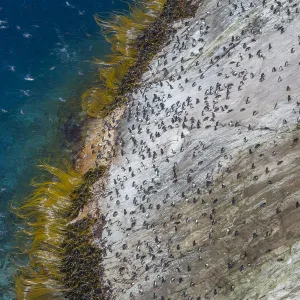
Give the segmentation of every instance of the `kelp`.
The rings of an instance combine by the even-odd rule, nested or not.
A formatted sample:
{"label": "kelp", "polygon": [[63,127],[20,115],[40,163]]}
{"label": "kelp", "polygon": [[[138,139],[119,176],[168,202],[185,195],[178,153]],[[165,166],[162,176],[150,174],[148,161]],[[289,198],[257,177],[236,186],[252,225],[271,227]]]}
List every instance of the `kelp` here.
{"label": "kelp", "polygon": [[92,196],[91,190],[91,186],[101,177],[103,177],[107,167],[99,165],[96,169],[90,170],[86,173],[85,174],[84,179],[85,177],[84,182],[73,194],[73,199],[70,208],[65,216],[66,217],[72,219],[74,219],[78,214],[81,209],[87,204],[89,200]]}
{"label": "kelp", "polygon": [[101,31],[107,42],[111,43],[111,54],[107,56],[106,61],[95,60],[102,67],[100,74],[101,87],[91,89],[85,92],[82,97],[82,106],[83,110],[87,111],[90,116],[97,117],[104,117],[114,106],[111,105],[120,94],[119,91],[122,84],[122,80],[129,69],[137,60],[138,52],[135,46],[136,39],[155,19],[161,13],[166,0],[157,0],[153,1],[136,1],[132,4],[129,4],[129,14],[115,14],[106,20],[98,15],[94,16],[97,23],[101,28]]}
{"label": "kelp", "polygon": [[[41,183],[32,182],[36,188],[34,192],[15,212],[18,216],[24,219],[27,225],[24,231],[31,239],[31,243],[22,251],[29,256],[28,266],[19,268],[15,281],[15,288],[18,299],[64,299],[71,293],[70,287],[75,288],[75,279],[80,277],[82,272],[77,266],[84,258],[89,261],[97,258],[98,264],[102,258],[100,249],[92,245],[91,237],[94,220],[86,219],[84,224],[80,221],[70,223],[78,214],[91,197],[90,187],[104,174],[105,167],[100,167],[86,173],[84,177],[75,171],[68,164],[65,171],[45,164],[38,167],[45,170],[52,176],[52,180]],[[90,283],[86,281],[85,286],[89,288],[93,295],[95,288],[98,292],[101,285],[99,276],[95,277],[94,273],[97,263],[94,268],[88,268]],[[87,252],[81,251],[81,256],[75,255],[78,241]],[[82,299],[79,291],[78,298],[74,296],[70,299]],[[74,232],[74,228],[81,228],[80,235],[78,230]],[[66,274],[74,274],[66,279]],[[98,299],[92,295],[90,299]],[[73,264],[68,264],[71,258]],[[88,253],[95,253],[90,257]],[[86,296],[88,291],[84,290]]]}
{"label": "kelp", "polygon": [[95,60],[101,66],[100,75],[100,87],[90,89],[82,95],[82,107],[91,117],[105,117],[113,108],[126,102],[126,93],[128,93],[138,86],[142,75],[147,69],[148,64],[152,58],[156,55],[166,41],[169,35],[172,30],[170,24],[174,21],[191,16],[196,12],[199,0],[194,2],[185,0],[147,0],[143,1],[136,1],[132,4],[129,4],[129,14],[115,14],[106,20],[98,15],[94,16],[97,23],[101,28],[101,31],[107,42],[111,43],[111,54],[107,56],[105,61]]}
{"label": "kelp", "polygon": [[[29,265],[19,268],[15,281],[15,288],[18,299],[102,299],[107,291],[101,286],[101,249],[92,244],[92,229],[95,222],[90,216],[79,220],[75,219],[80,211],[87,203],[91,196],[91,185],[105,173],[105,166],[90,171],[83,177],[67,165],[65,171],[45,164],[39,166],[53,176],[51,180],[40,183],[33,182],[35,191],[20,208],[14,210],[17,215],[24,219],[28,226],[22,231],[30,237],[32,243],[28,246],[24,246],[23,253],[29,255]],[[193,15],[196,10],[197,4],[184,0],[147,0],[135,2],[129,6],[129,15],[122,14],[114,15],[106,20],[95,15],[96,22],[101,26],[103,35],[111,45],[112,52],[105,61],[95,60],[101,67],[100,76],[101,84],[97,87],[91,88],[82,95],[82,108],[94,117],[104,117],[113,109],[127,100],[126,94],[138,86],[140,78],[147,68],[149,62],[159,50],[166,41],[172,29],[169,25],[173,21]]]}
{"label": "kelp", "polygon": [[100,277],[100,269],[99,265],[101,261],[101,249],[92,245],[92,230],[95,220],[88,218],[84,218],[76,222],[68,225],[66,238],[62,246],[65,250],[65,254],[61,266],[60,272],[64,275],[62,280],[67,290],[64,295],[68,299],[103,299],[102,296],[104,292],[102,288]]}

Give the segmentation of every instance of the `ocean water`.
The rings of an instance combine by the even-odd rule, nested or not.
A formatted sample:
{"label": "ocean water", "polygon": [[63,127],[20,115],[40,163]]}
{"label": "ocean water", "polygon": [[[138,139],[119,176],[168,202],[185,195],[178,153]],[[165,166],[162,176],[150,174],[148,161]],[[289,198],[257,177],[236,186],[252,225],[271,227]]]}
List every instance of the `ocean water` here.
{"label": "ocean water", "polygon": [[15,247],[21,242],[15,238],[15,234],[20,226],[19,220],[11,213],[10,204],[18,205],[31,190],[30,185],[30,180],[41,175],[35,165],[44,159],[54,164],[62,157],[70,157],[65,144],[76,141],[76,125],[67,130],[64,125],[72,116],[80,111],[80,94],[87,88],[91,86],[97,77],[97,69],[93,63],[93,57],[101,57],[110,50],[99,32],[99,28],[92,17],[96,13],[110,13],[116,10],[127,9],[127,5],[119,0],[72,0],[68,1],[58,0],[1,0],[0,5],[0,299],[14,299],[13,286],[13,277],[16,271],[16,262],[20,263],[21,258],[16,255]]}

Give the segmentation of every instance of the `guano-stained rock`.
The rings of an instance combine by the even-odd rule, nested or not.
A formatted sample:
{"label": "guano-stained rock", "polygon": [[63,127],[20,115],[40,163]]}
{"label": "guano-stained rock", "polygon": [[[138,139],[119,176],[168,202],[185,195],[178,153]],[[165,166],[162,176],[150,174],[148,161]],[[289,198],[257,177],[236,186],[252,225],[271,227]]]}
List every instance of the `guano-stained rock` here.
{"label": "guano-stained rock", "polygon": [[299,112],[300,104],[299,89],[300,85],[299,4],[296,0],[285,1],[205,0],[198,9],[195,18],[174,24],[177,31],[164,48],[150,64],[148,72],[144,74],[141,88],[133,94],[121,116],[115,135],[117,156],[111,164],[105,192],[94,184],[94,196],[106,221],[101,237],[96,238],[95,242],[104,247],[103,267],[105,279],[111,290],[110,299],[246,299],[300,299],[299,281],[300,277],[300,204]]}

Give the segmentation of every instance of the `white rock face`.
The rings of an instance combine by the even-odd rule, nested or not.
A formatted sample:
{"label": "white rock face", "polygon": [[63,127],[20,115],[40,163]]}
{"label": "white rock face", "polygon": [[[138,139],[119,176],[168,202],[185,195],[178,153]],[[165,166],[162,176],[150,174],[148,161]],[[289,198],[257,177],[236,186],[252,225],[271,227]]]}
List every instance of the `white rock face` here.
{"label": "white rock face", "polygon": [[121,145],[111,166],[105,194],[101,193],[95,184],[95,195],[106,221],[102,237],[95,241],[107,248],[103,262],[105,278],[110,279],[113,299],[300,299],[300,253],[299,249],[300,225],[300,188],[299,129],[300,87],[299,4],[296,0],[282,1],[228,1],[204,0],[194,18],[174,25],[178,30],[167,45],[151,63],[149,71],[143,76],[143,87],[132,96],[118,129],[117,140]]}

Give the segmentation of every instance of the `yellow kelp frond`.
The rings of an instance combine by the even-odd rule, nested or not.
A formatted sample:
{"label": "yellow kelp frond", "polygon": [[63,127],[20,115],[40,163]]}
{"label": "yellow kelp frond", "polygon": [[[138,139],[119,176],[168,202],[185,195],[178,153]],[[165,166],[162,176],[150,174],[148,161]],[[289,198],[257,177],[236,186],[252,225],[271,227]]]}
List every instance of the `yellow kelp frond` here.
{"label": "yellow kelp frond", "polygon": [[119,87],[124,76],[127,72],[130,66],[130,60],[124,59],[122,61],[116,64],[112,67],[106,68],[101,70],[100,75],[100,79],[104,81],[105,81],[106,87],[106,88],[111,90],[115,92],[116,93]]}
{"label": "yellow kelp frond", "polygon": [[56,300],[62,299],[62,287],[59,288],[56,281],[49,279],[47,274],[36,273],[34,269],[27,268],[26,270],[22,269],[16,277],[15,282],[16,289],[17,299],[44,300],[49,300],[51,299]]}
{"label": "yellow kelp frond", "polygon": [[94,88],[87,90],[82,96],[82,106],[83,110],[87,111],[89,115],[93,116],[94,117],[101,117],[105,116],[108,110],[109,106],[113,101],[116,95],[110,90],[102,88]]}
{"label": "yellow kelp frond", "polygon": [[29,266],[21,269],[20,275],[16,277],[16,290],[18,299],[61,299],[62,286],[61,281],[62,276],[59,271],[63,254],[63,250],[61,246],[64,240],[67,224],[70,220],[64,218],[72,205],[73,198],[73,194],[84,182],[81,175],[75,171],[67,164],[66,170],[61,170],[55,167],[44,164],[38,166],[42,169],[47,171],[53,177],[52,181],[46,181],[43,183],[34,183],[36,190],[25,202],[21,207],[17,209],[18,214],[27,220],[28,234],[33,237],[32,244],[27,248],[22,251],[30,256]]}
{"label": "yellow kelp frond", "polygon": [[[19,268],[19,272],[15,280],[17,299],[21,300],[46,299],[64,299],[70,292],[69,287],[75,288],[80,286],[80,280],[84,278],[84,287],[88,286],[88,290],[76,290],[76,295],[81,299],[91,299],[95,292],[92,288],[97,288],[97,291],[101,290],[101,279],[98,275],[98,263],[101,258],[101,250],[91,245],[92,227],[94,220],[86,220],[82,223],[72,224],[73,219],[77,217],[79,212],[92,196],[90,186],[104,174],[106,168],[102,166],[86,173],[83,177],[66,164],[66,171],[44,164],[39,167],[48,172],[52,179],[43,183],[34,183],[36,190],[19,209],[13,209],[26,220],[27,228],[21,231],[31,237],[31,244],[23,246],[22,253],[28,255],[30,259],[28,266]],[[96,263],[86,273],[86,277],[82,277],[83,260],[89,263]],[[75,253],[81,253],[80,257]],[[80,229],[76,234],[78,228]]]}
{"label": "yellow kelp frond", "polygon": [[128,4],[129,10],[128,14],[121,13],[113,15],[107,18],[102,17],[98,15],[94,17],[96,22],[101,28],[101,32],[107,42],[111,44],[111,54],[107,56],[105,61],[99,60],[95,60],[97,64],[102,66],[100,73],[100,79],[103,85],[101,91],[102,95],[100,95],[97,87],[86,92],[82,97],[82,106],[83,110],[87,111],[90,116],[97,117],[102,117],[106,115],[112,107],[108,105],[114,101],[114,99],[107,100],[104,90],[108,90],[112,98],[118,97],[122,99],[121,87],[124,77],[132,66],[136,64],[137,57],[139,52],[136,46],[137,39],[161,13],[167,0],[158,0],[152,1],[135,1],[131,4]]}
{"label": "yellow kelp frond", "polygon": [[48,171],[52,175],[54,176],[53,181],[47,181],[43,183],[34,183],[34,186],[38,188],[35,191],[24,203],[21,207],[17,209],[17,214],[26,218],[29,220],[33,217],[42,214],[40,213],[52,212],[51,207],[55,209],[56,212],[60,211],[61,214],[68,209],[67,200],[69,200],[70,194],[83,183],[81,175],[70,169],[63,171],[59,169],[49,165],[39,165],[40,168]]}
{"label": "yellow kelp frond", "polygon": [[140,29],[138,30],[144,29],[144,27],[148,25],[152,22],[153,22],[155,18],[158,11],[160,12],[162,9],[162,7],[156,7],[156,11],[152,9],[149,9],[148,5],[146,4],[143,5],[145,6],[139,5],[140,6],[135,5],[135,6],[129,4],[130,11],[130,15],[134,23],[140,24],[138,28],[135,27],[135,29]]}
{"label": "yellow kelp frond", "polygon": [[68,167],[67,171],[63,171],[55,167],[49,165],[43,164],[44,165],[39,165],[38,167],[47,171],[51,174],[55,176],[61,183],[66,185],[67,186],[72,188],[75,185],[79,185],[82,183],[82,179],[80,174]]}
{"label": "yellow kelp frond", "polygon": [[[131,91],[138,86],[143,73],[147,70],[147,65],[167,40],[172,30],[170,24],[174,21],[191,16],[196,12],[200,0],[144,0],[138,1],[138,0],[129,5],[129,13],[125,14],[123,13],[115,14],[107,18],[97,15],[93,18],[101,28],[101,32],[107,42],[111,44],[111,54],[106,58],[105,62],[97,61],[103,67],[100,72],[100,77],[103,90],[108,89],[115,100],[109,101],[116,103],[124,100],[124,95]],[[83,96],[82,105],[83,109],[91,116],[96,117],[103,117],[112,109],[114,109],[115,105],[106,105],[100,102],[106,97],[93,97],[90,92],[89,97]]]}

